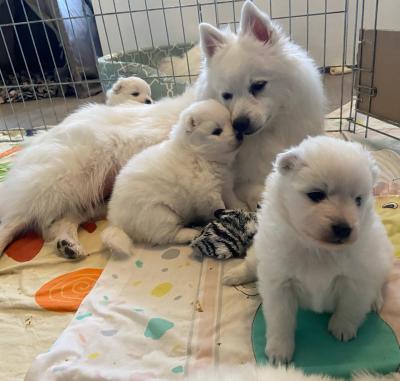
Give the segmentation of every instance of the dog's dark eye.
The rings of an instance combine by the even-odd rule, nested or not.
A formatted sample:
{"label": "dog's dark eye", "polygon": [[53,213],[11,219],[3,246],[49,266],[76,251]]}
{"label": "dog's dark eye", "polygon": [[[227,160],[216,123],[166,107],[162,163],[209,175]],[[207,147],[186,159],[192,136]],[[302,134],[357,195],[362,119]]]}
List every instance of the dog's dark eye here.
{"label": "dog's dark eye", "polygon": [[317,203],[321,202],[322,201],[328,197],[324,191],[314,191],[306,194],[307,196],[312,202]]}
{"label": "dog's dark eye", "polygon": [[249,89],[250,93],[254,96],[256,95],[264,89],[267,84],[267,81],[258,81],[253,83],[252,83]]}
{"label": "dog's dark eye", "polygon": [[135,97],[139,96],[140,93],[138,92],[133,92],[131,95]]}
{"label": "dog's dark eye", "polygon": [[232,93],[224,92],[223,94],[222,92],[222,97],[224,100],[228,100],[232,99],[233,95]]}
{"label": "dog's dark eye", "polygon": [[223,132],[222,128],[217,128],[213,130],[212,135],[216,135],[217,136],[221,135],[222,131]]}
{"label": "dog's dark eye", "polygon": [[359,196],[355,198],[355,202],[357,206],[361,206],[362,202],[362,198],[363,197]]}

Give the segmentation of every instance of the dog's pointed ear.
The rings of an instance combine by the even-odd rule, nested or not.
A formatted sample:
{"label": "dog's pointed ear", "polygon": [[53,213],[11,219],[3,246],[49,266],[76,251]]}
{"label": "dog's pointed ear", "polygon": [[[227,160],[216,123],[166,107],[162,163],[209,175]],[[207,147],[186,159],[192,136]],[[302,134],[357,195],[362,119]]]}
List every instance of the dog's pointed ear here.
{"label": "dog's pointed ear", "polygon": [[239,35],[252,35],[258,40],[264,43],[270,41],[273,30],[272,22],[268,15],[260,11],[256,5],[252,1],[248,0],[244,3],[242,9],[240,25],[240,30]]}
{"label": "dog's pointed ear", "polygon": [[215,53],[217,49],[226,43],[226,38],[223,33],[216,28],[209,24],[205,23],[201,23],[199,27],[200,39],[200,45],[202,50],[204,54],[207,59],[211,58]]}
{"label": "dog's pointed ear", "polygon": [[185,131],[187,134],[191,134],[197,126],[197,122],[193,116],[194,115],[189,114],[187,115],[186,115],[184,119]]}
{"label": "dog's pointed ear", "polygon": [[302,164],[302,160],[300,156],[300,154],[297,149],[292,149],[279,154],[278,154],[274,165],[277,170],[282,174],[284,175],[289,173],[298,168]]}
{"label": "dog's pointed ear", "polygon": [[118,94],[120,91],[122,87],[122,83],[121,85],[120,80],[122,78],[119,78],[117,82],[116,81],[112,87],[112,91],[116,94]]}

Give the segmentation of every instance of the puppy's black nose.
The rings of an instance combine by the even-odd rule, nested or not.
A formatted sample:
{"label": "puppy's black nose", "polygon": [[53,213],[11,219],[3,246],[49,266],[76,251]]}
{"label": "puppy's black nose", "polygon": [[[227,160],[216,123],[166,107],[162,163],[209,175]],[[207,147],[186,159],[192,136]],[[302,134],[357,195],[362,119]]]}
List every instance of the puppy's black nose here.
{"label": "puppy's black nose", "polygon": [[349,237],[352,231],[352,229],[348,224],[344,223],[341,223],[337,224],[333,224],[331,227],[332,230],[335,236],[339,238],[344,239]]}
{"label": "puppy's black nose", "polygon": [[147,104],[152,104],[152,101],[150,99],[146,99],[145,102]]}
{"label": "puppy's black nose", "polygon": [[241,135],[243,134],[249,129],[250,125],[250,119],[246,116],[240,116],[233,121],[233,127],[236,132]]}

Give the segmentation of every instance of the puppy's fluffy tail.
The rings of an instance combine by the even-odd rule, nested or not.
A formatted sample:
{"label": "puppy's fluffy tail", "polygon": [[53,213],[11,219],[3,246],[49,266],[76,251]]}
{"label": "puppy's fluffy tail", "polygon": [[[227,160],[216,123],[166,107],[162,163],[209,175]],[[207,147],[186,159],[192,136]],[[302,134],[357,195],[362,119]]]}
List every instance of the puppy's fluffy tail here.
{"label": "puppy's fluffy tail", "polygon": [[0,222],[0,256],[3,254],[4,250],[7,246],[13,240],[15,236],[19,233],[28,225],[28,221],[23,218],[16,218],[10,221],[6,220]]}
{"label": "puppy's fluffy tail", "polygon": [[113,253],[119,255],[132,255],[134,248],[133,244],[129,236],[121,229],[117,227],[111,226],[106,228],[103,232],[101,236],[103,242],[108,249]]}

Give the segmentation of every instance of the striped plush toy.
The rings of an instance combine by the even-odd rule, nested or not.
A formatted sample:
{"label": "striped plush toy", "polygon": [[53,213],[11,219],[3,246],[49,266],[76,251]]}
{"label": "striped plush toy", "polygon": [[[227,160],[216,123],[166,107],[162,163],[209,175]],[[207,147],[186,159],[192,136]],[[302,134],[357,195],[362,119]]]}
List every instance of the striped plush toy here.
{"label": "striped plush toy", "polygon": [[191,246],[196,254],[213,257],[220,259],[227,259],[233,257],[245,257],[247,248],[251,245],[257,228],[256,223],[256,213],[239,210],[221,210],[215,212],[216,220],[209,223],[198,237],[192,241]]}

